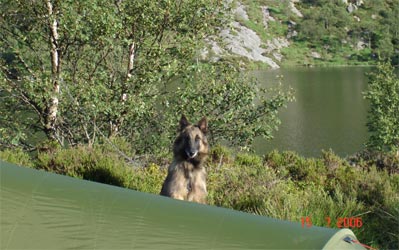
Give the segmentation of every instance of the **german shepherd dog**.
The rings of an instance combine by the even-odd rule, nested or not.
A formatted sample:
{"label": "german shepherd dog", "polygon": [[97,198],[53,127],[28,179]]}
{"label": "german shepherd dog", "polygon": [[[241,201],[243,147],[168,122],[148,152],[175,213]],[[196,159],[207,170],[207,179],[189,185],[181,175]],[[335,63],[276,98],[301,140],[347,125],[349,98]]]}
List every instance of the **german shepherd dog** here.
{"label": "german shepherd dog", "polygon": [[197,125],[191,125],[183,114],[180,121],[180,133],[176,139],[173,146],[173,153],[174,157],[172,162],[168,169],[168,174],[162,186],[161,195],[177,199],[197,202],[205,204],[206,202],[207,191],[206,186],[206,171],[203,165],[209,151],[208,141],[206,135],[208,127],[206,118],[205,117],[200,120]]}

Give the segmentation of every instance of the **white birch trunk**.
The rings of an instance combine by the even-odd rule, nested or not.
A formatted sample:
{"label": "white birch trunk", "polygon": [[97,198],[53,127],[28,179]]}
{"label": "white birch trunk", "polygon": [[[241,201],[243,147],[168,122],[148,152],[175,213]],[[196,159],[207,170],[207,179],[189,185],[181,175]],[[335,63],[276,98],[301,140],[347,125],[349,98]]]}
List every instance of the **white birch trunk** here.
{"label": "white birch trunk", "polygon": [[[132,71],[134,67],[135,51],[136,47],[134,42],[132,42],[129,47],[128,63],[127,67],[126,82],[132,77]],[[119,131],[119,129],[123,122],[125,116],[121,116],[114,121],[110,121],[110,137],[112,137],[116,135]],[[126,101],[128,97],[128,95],[126,92],[125,88],[122,88],[122,92],[120,98],[121,106],[124,106]]]}
{"label": "white birch trunk", "polygon": [[50,101],[48,104],[45,125],[47,131],[47,135],[55,139],[55,125],[57,117],[59,102],[58,95],[59,97],[60,87],[59,83],[60,63],[59,48],[58,41],[59,37],[58,30],[58,22],[55,16],[53,5],[50,0],[46,0],[46,4],[48,13],[49,22],[48,22],[50,33],[50,45],[51,67],[51,75],[52,87]]}

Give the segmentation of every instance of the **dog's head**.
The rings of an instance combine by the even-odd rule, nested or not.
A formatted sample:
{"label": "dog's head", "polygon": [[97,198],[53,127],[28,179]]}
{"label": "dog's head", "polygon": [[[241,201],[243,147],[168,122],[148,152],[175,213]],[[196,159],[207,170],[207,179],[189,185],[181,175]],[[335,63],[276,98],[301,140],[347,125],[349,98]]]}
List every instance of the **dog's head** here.
{"label": "dog's head", "polygon": [[174,149],[175,156],[179,156],[186,160],[193,161],[201,161],[204,155],[208,154],[209,149],[206,135],[208,128],[207,119],[204,117],[195,125],[191,124],[183,114],[180,121],[180,133],[175,142]]}

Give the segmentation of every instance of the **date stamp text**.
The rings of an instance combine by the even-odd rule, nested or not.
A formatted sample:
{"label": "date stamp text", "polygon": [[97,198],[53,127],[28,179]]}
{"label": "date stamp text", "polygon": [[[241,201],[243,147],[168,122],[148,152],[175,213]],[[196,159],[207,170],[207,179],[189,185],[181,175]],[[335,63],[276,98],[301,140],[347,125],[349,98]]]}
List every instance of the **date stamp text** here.
{"label": "date stamp text", "polygon": [[[327,227],[346,228],[360,228],[363,226],[363,222],[361,217],[340,217],[335,220],[332,220],[331,217],[327,216],[326,218],[325,216],[325,225],[323,225]],[[313,226],[312,220],[310,216],[305,216],[307,217],[302,217],[301,220],[302,228],[309,228]]]}

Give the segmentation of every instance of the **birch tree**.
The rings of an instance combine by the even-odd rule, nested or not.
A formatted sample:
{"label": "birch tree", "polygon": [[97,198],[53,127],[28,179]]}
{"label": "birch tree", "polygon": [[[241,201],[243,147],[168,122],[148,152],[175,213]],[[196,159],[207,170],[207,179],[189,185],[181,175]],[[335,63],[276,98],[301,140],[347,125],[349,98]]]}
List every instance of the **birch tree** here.
{"label": "birch tree", "polygon": [[217,14],[218,2],[206,0],[194,1],[152,1],[148,0],[126,1],[59,1],[53,0],[31,1],[26,0],[16,1],[1,1],[0,46],[5,49],[1,54],[1,78],[0,93],[2,100],[0,131],[3,144],[27,143],[31,138],[34,130],[44,134],[48,139],[57,141],[63,145],[75,145],[81,143],[94,143],[100,135],[104,137],[126,136],[136,138],[147,129],[154,118],[156,99],[167,85],[191,64],[201,41],[208,32],[212,33]]}
{"label": "birch tree", "polygon": [[36,1],[6,1],[1,3],[0,45],[4,50],[1,54],[1,74],[0,93],[2,100],[0,128],[2,135],[1,143],[6,143],[10,138],[13,144],[26,138],[39,129],[49,138],[56,140],[60,140],[57,127],[58,123],[61,63],[61,54],[63,50],[59,41],[58,26],[58,4],[50,1],[44,1],[40,3]]}

